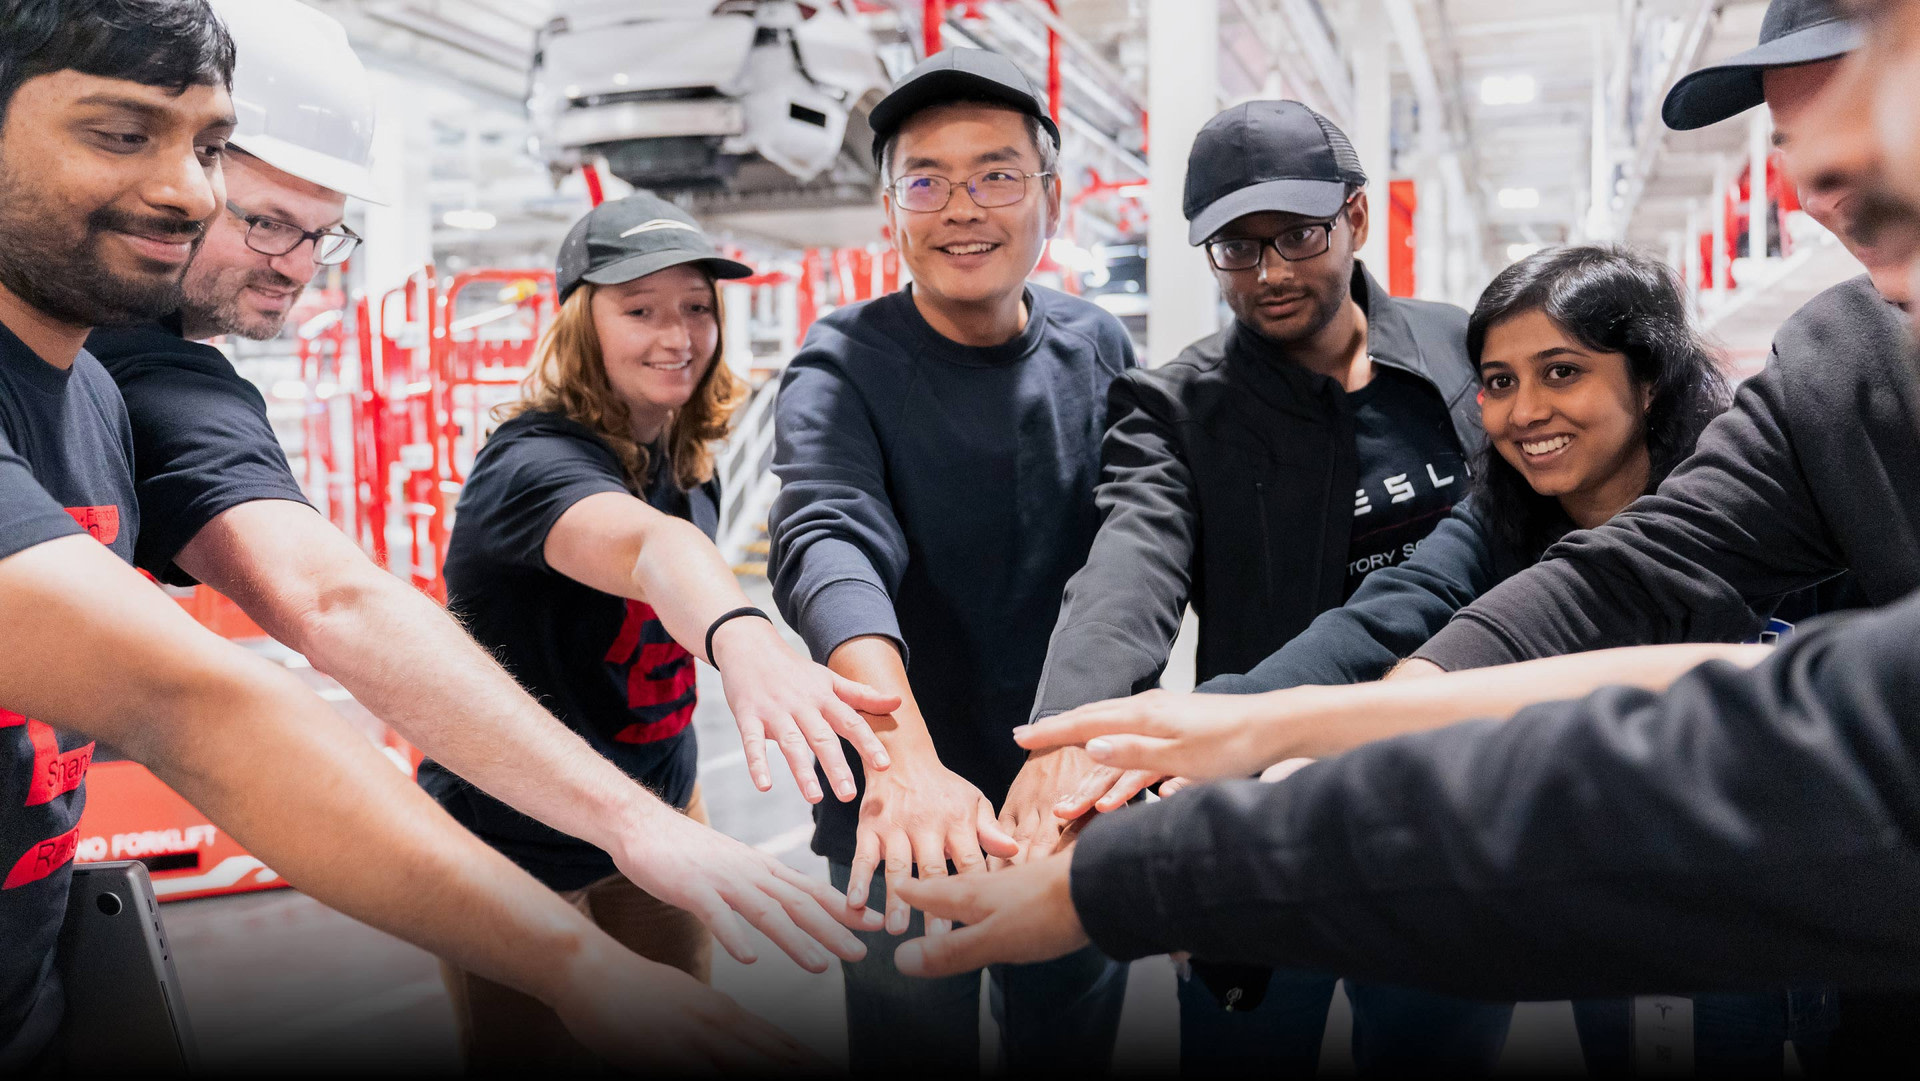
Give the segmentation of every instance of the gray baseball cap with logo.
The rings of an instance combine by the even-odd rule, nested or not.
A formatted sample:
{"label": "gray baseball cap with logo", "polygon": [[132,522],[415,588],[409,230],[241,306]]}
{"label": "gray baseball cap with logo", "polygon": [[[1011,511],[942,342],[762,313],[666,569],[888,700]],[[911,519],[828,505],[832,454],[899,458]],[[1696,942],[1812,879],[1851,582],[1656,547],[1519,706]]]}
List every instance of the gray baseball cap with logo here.
{"label": "gray baseball cap with logo", "polygon": [[723,256],[689,213],[650,192],[642,190],[622,199],[605,202],[577,222],[561,245],[556,269],[558,297],[562,303],[582,284],[620,285],[678,265],[697,264],[718,279],[737,279],[753,276],[753,268]]}

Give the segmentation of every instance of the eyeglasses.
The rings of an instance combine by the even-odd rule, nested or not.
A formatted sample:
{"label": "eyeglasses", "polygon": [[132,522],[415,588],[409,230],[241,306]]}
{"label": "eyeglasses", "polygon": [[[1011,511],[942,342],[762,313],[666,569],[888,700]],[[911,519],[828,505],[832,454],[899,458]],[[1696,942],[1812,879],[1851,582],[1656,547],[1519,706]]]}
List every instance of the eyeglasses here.
{"label": "eyeglasses", "polygon": [[251,214],[229,202],[226,208],[248,225],[245,241],[250,250],[274,257],[289,255],[309,240],[314,243],[313,261],[319,266],[334,266],[346,262],[362,243],[362,238],[347,229],[313,231],[305,230],[296,225],[261,215]]}
{"label": "eyeglasses", "polygon": [[1293,262],[1315,258],[1329,250],[1331,233],[1340,216],[1352,203],[1351,195],[1332,219],[1300,225],[1271,238],[1225,238],[1208,241],[1205,246],[1210,261],[1216,269],[1229,272],[1253,270],[1261,264],[1265,250],[1271,247],[1284,261]]}
{"label": "eyeglasses", "polygon": [[958,182],[939,176],[917,174],[899,177],[888,186],[895,204],[910,212],[929,213],[943,210],[950,204],[955,187],[964,187],[977,208],[987,209],[1015,205],[1026,197],[1028,180],[1053,176],[1051,172],[1028,173],[1015,170],[996,169],[984,171]]}

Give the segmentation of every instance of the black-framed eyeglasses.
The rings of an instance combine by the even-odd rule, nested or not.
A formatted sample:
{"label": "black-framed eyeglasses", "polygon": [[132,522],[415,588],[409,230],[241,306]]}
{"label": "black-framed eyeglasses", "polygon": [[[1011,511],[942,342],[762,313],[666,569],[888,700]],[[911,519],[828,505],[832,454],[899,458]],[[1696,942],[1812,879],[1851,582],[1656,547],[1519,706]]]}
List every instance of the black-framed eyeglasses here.
{"label": "black-framed eyeglasses", "polygon": [[1297,225],[1276,236],[1268,238],[1224,238],[1208,241],[1205,246],[1210,261],[1217,270],[1231,272],[1252,270],[1261,265],[1265,250],[1272,248],[1284,261],[1295,262],[1316,258],[1329,250],[1331,234],[1341,215],[1352,203],[1354,196],[1349,197],[1331,219]]}
{"label": "black-framed eyeglasses", "polygon": [[346,262],[362,243],[362,238],[346,228],[313,231],[263,215],[251,214],[229,202],[226,208],[249,226],[244,240],[250,249],[258,253],[276,257],[290,254],[309,241],[314,243],[313,261],[320,266],[334,266]]}
{"label": "black-framed eyeglasses", "polygon": [[900,177],[891,182],[889,190],[896,205],[909,212],[928,213],[942,211],[948,206],[957,187],[965,187],[976,206],[986,209],[1015,205],[1026,197],[1029,180],[1053,176],[1051,172],[1025,172],[1007,169],[989,169],[959,181],[927,174],[913,174]]}

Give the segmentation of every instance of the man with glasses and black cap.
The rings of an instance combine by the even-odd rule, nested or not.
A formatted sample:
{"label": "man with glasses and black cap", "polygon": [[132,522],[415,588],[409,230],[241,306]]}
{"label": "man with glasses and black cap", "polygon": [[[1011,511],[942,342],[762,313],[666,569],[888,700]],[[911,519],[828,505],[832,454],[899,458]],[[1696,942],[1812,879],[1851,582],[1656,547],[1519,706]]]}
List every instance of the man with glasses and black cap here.
{"label": "man with glasses and black cap", "polygon": [[[1204,245],[1235,322],[1162,368],[1128,374],[1112,386],[1099,502],[1104,521],[1086,564],[1068,588],[1033,711],[1035,720],[1156,685],[1188,603],[1199,615],[1198,678],[1248,671],[1326,611],[1341,605],[1370,573],[1403,560],[1466,493],[1468,455],[1483,442],[1465,339],[1466,313],[1449,306],[1392,298],[1355,258],[1370,229],[1365,176],[1347,136],[1324,117],[1297,101],[1255,101],[1232,107],[1204,126],[1191,152],[1184,199],[1191,244]],[[1198,978],[1180,983],[1184,1068],[1314,1068],[1335,977],[1197,963]],[[1509,1009],[1365,984],[1353,986],[1358,1066],[1363,1072],[1442,1064],[1464,1073],[1490,1070],[1503,1047]],[[1154,778],[1094,767],[1075,793],[1059,793],[1062,818],[1118,807]]]}
{"label": "man with glasses and black cap", "polygon": [[[873,722],[892,759],[886,772],[864,777],[860,804],[816,804],[814,845],[853,904],[886,905],[888,934],[867,934],[868,959],[844,966],[851,1061],[855,1073],[973,1068],[978,1059],[978,973],[931,983],[904,979],[892,964],[897,937],[921,926],[897,893],[914,866],[921,877],[985,871],[986,859],[1027,858],[1057,845],[1061,825],[1046,813],[1076,758],[1056,755],[1030,764],[1011,732],[1026,719],[1066,580],[1080,567],[1097,526],[1094,498],[1106,387],[1135,361],[1125,329],[1098,307],[1025,282],[1059,222],[1058,131],[1031,82],[1010,62],[993,53],[957,48],[929,57],[871,112],[890,238],[914,282],[907,290],[837,311],[816,325],[784,377],[774,467],[784,484],[770,516],[772,579],[780,609],[820,659],[842,675],[905,700],[898,712]],[[1117,1032],[1126,969],[1088,949],[1046,965],[992,968],[992,995],[1006,1066],[1013,1071],[1105,1072]],[[995,819],[1003,802],[1012,833]],[[1021,838],[1020,822],[1044,827]]]}

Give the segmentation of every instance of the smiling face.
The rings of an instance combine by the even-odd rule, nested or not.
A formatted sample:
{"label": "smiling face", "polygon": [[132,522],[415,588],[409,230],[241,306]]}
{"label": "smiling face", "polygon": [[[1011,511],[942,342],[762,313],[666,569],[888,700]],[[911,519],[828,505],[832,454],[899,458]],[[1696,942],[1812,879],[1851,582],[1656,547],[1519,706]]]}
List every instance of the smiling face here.
{"label": "smiling face", "polygon": [[[1356,251],[1365,243],[1368,227],[1366,194],[1358,192],[1332,222],[1327,251],[1311,258],[1287,261],[1270,246],[1263,248],[1261,266],[1246,271],[1213,271],[1228,305],[1240,323],[1276,344],[1291,345],[1312,339],[1331,323],[1350,293]],[[1292,214],[1269,212],[1249,215],[1226,225],[1213,239],[1244,239],[1266,241],[1297,230],[1323,229],[1322,221]]]}
{"label": "smiling face", "polygon": [[1046,241],[1058,226],[1060,203],[1057,177],[1028,179],[1025,197],[1011,205],[983,209],[974,203],[963,182],[983,171],[998,168],[1020,173],[1036,173],[1044,167],[1024,114],[990,105],[957,104],[927,108],[908,119],[896,136],[891,155],[891,179],[913,175],[935,175],[955,182],[953,194],[943,211],[915,212],[898,207],[889,191],[885,200],[891,240],[913,277],[916,296],[955,307],[991,306],[1022,295],[1025,280],[1038,264]]}
{"label": "smiling face", "polygon": [[1762,84],[1774,127],[1773,144],[1780,150],[1785,171],[1797,186],[1803,208],[1812,218],[1831,231],[1867,269],[1877,290],[1890,301],[1905,302],[1908,292],[1905,270],[1910,254],[1890,236],[1879,237],[1877,243],[1866,242],[1857,225],[1857,214],[1868,177],[1851,168],[1808,170],[1801,153],[1813,107],[1840,69],[1843,60],[1837,59],[1762,71]]}
{"label": "smiling face", "polygon": [[1646,490],[1650,471],[1646,416],[1652,392],[1634,382],[1626,356],[1596,351],[1580,343],[1540,310],[1531,310],[1494,324],[1487,331],[1480,358],[1482,421],[1493,447],[1539,494],[1560,499],[1576,523],[1585,527],[1610,517]]}
{"label": "smiling face", "polygon": [[[277,337],[298,298],[317,273],[313,243],[305,242],[286,255],[268,256],[247,247],[248,223],[223,205],[213,220],[184,281],[187,336],[198,339],[226,333],[261,341]],[[315,231],[337,229],[344,220],[345,196],[295,178],[245,153],[232,152],[226,161],[227,202],[247,212]]]}
{"label": "smiling face", "polygon": [[220,162],[233,124],[231,103],[224,86],[190,86],[183,92],[65,70],[27,80],[14,96],[0,125],[0,286],[45,315],[75,327],[90,327],[156,318],[179,306],[181,279],[209,220],[225,196]]}
{"label": "smiling face", "polygon": [[591,301],[592,317],[610,385],[628,407],[637,438],[650,443],[674,411],[686,406],[717,359],[720,331],[715,288],[707,274],[695,265],[680,265],[619,285],[596,286]]}

